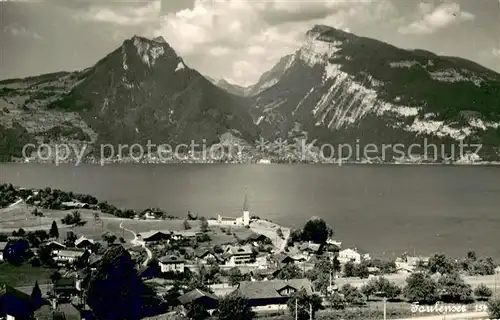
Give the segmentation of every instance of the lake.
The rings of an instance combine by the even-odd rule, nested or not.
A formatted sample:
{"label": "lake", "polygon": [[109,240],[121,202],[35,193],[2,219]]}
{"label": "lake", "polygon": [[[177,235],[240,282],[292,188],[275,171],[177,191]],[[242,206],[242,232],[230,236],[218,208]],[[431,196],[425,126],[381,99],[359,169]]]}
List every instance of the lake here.
{"label": "lake", "polygon": [[302,227],[311,216],[318,216],[326,220],[335,230],[335,238],[343,241],[343,247],[354,246],[368,251],[375,255],[393,256],[405,252],[425,255],[440,251],[457,256],[464,256],[468,250],[476,250],[479,255],[489,255],[500,259],[500,167],[481,166],[351,165],[258,165],[198,164],[160,165],[140,164],[86,165],[81,166],[38,164],[0,164],[0,182],[26,187],[42,188],[47,186],[75,192],[91,194],[119,207],[137,209],[156,206],[174,215],[185,216],[188,210],[210,218],[219,213],[226,215],[240,215],[246,187],[251,214],[291,227]]}

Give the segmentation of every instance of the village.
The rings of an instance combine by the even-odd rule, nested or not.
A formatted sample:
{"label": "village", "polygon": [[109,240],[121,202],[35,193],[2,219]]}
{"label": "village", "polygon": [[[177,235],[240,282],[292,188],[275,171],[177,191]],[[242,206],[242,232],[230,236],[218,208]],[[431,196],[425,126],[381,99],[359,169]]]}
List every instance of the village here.
{"label": "village", "polygon": [[[0,189],[1,200],[0,219],[0,315],[10,319],[55,319],[57,314],[63,319],[124,319],[109,310],[120,306],[112,306],[115,294],[104,293],[106,286],[115,288],[119,292],[129,290],[118,279],[132,277],[148,288],[147,308],[141,308],[141,314],[129,319],[228,319],[224,313],[242,312],[239,318],[262,317],[273,319],[308,319],[337,316],[346,319],[404,319],[414,316],[415,304],[432,304],[438,302],[469,305],[467,310],[486,312],[488,299],[497,297],[496,282],[497,264],[490,258],[479,258],[470,250],[461,261],[436,253],[429,257],[411,256],[405,253],[393,259],[374,257],[358,248],[344,247],[341,241],[335,240],[333,231],[322,219],[313,217],[306,221],[303,229],[293,230],[259,218],[252,212],[246,194],[239,213],[232,216],[219,215],[208,219],[189,212],[185,218],[168,217],[158,209],[149,209],[126,218],[111,215],[98,208],[109,208],[96,202],[93,198],[79,195],[61,196],[60,190],[55,193],[68,201],[58,203],[57,208],[46,202],[47,195],[55,195],[53,190],[34,191],[3,185]],[[113,270],[126,266],[134,270],[133,275],[120,270],[119,278],[113,278]],[[99,306],[100,301],[107,301],[107,306]],[[432,313],[441,314],[437,307]]]}

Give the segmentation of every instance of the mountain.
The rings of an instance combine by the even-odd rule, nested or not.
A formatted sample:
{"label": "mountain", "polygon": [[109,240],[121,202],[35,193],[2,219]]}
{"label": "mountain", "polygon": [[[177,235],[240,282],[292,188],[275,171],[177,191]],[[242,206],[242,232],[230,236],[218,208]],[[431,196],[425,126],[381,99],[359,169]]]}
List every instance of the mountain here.
{"label": "mountain", "polygon": [[[149,39],[135,36],[91,67],[82,71],[70,73],[59,73],[27,78],[0,81],[0,131],[6,131],[0,140],[0,154],[19,157],[19,146],[29,141],[69,141],[95,144],[146,144],[149,139],[154,144],[176,144],[206,141],[207,145],[218,142],[221,136],[228,133],[247,141],[253,141],[259,134],[259,129],[252,121],[245,99],[228,93],[214,85],[195,70],[188,67],[163,38]],[[23,136],[22,141],[12,141],[14,136]]]}
{"label": "mountain", "polygon": [[246,96],[246,92],[247,88],[234,84],[230,83],[226,80],[222,78],[218,80],[205,76],[208,80],[210,80],[213,84],[226,91],[234,95],[241,96]]}
{"label": "mountain", "polygon": [[271,69],[263,74],[259,79],[257,83],[245,89],[245,96],[254,96],[260,93],[270,87],[274,86],[278,82],[288,69],[294,61],[294,54],[290,54],[281,58],[279,62]]}
{"label": "mountain", "polygon": [[348,143],[354,146],[357,140],[361,146],[370,143],[381,144],[410,143],[421,142],[427,137],[429,143],[443,143],[449,145],[460,140],[470,143],[482,143],[483,158],[497,156],[500,143],[500,74],[465,59],[441,56],[422,50],[404,50],[380,41],[362,37],[326,26],[318,25],[307,32],[305,43],[293,55],[284,57],[276,66],[260,79],[261,84],[254,97],[251,111],[255,121],[261,128],[266,139],[303,137],[333,144]]}

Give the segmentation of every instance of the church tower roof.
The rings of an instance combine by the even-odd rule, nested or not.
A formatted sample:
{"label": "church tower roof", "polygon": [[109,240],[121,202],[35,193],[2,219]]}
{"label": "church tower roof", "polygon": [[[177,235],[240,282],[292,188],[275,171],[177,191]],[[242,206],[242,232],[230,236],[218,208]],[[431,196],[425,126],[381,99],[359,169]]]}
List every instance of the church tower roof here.
{"label": "church tower roof", "polygon": [[243,207],[243,211],[249,211],[248,203],[247,194],[245,191],[245,195]]}

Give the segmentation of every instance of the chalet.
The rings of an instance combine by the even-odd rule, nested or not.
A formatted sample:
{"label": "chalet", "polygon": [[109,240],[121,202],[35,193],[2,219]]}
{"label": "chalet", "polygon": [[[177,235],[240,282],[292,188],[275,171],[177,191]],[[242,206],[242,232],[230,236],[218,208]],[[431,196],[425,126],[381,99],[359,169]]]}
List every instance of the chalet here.
{"label": "chalet", "polygon": [[5,318],[9,320],[23,319],[30,319],[32,314],[32,305],[31,300],[31,296],[3,283],[0,283],[0,318]]}
{"label": "chalet", "polygon": [[216,309],[218,301],[218,297],[210,293],[205,292],[198,289],[193,289],[195,290],[190,291],[183,295],[178,298],[179,302],[184,306],[186,306],[195,303],[203,305],[205,309],[210,311]]}
{"label": "chalet", "polygon": [[272,243],[270,239],[264,235],[259,233],[251,232],[248,236],[240,240],[244,240],[246,242],[250,242],[261,243],[268,242]]}
{"label": "chalet", "polygon": [[223,263],[224,261],[225,260],[218,255],[210,251],[207,247],[202,249],[198,250],[194,253],[199,263],[204,264],[206,264],[212,261],[214,261],[217,263]]}
{"label": "chalet", "polygon": [[319,254],[321,249],[322,249],[322,245],[320,244],[315,243],[311,242],[306,242],[308,243],[303,243],[299,248],[302,253],[306,256],[308,256],[314,254]]}
{"label": "chalet", "polygon": [[148,231],[150,232],[145,232],[140,234],[141,240],[143,241],[147,244],[154,244],[159,242],[162,241],[170,239],[170,234],[159,231]]}
{"label": "chalet", "polygon": [[245,281],[241,282],[236,290],[237,293],[247,298],[249,302],[249,305],[255,309],[281,309],[285,308],[289,297],[297,291],[304,289],[308,295],[313,295],[312,283],[307,279],[292,279],[290,280],[251,281]]}
{"label": "chalet", "polygon": [[8,242],[0,242],[0,261],[1,261],[5,260],[3,258],[3,252]]}
{"label": "chalet", "polygon": [[166,256],[159,259],[160,270],[162,273],[173,272],[178,272],[183,273],[185,269],[185,261],[182,259],[176,256],[170,255],[171,256]]}
{"label": "chalet", "polygon": [[55,254],[59,251],[65,249],[66,247],[65,245],[60,243],[60,242],[55,241],[51,241],[47,243],[46,242],[45,247],[46,247],[50,249],[52,253],[56,253]]}
{"label": "chalet", "polygon": [[271,258],[276,268],[280,268],[288,264],[294,263],[294,259],[292,259],[289,255],[281,253],[275,255]]}
{"label": "chalet", "polygon": [[229,259],[226,264],[229,265],[235,265],[248,264],[254,261],[254,255],[252,250],[250,246],[246,245],[244,246],[232,246],[228,247],[225,254],[228,258]]}
{"label": "chalet", "polygon": [[88,258],[88,251],[80,250],[61,250],[57,252],[55,257],[54,258],[54,259],[58,264],[73,263],[78,259],[82,258],[85,259],[86,255]]}
{"label": "chalet", "polygon": [[172,232],[172,239],[175,240],[188,240],[195,239],[197,235],[200,235],[201,233],[202,232],[197,232],[186,230],[184,231],[176,231]]}
{"label": "chalet", "polygon": [[75,247],[81,249],[86,249],[90,250],[93,248],[94,244],[94,240],[86,238],[87,237],[81,236],[80,238],[75,241]]}
{"label": "chalet", "polygon": [[252,270],[250,274],[251,276],[252,281],[259,281],[264,280],[266,281],[274,279],[277,274],[279,273],[279,269],[277,268],[267,268],[263,269],[256,269]]}

